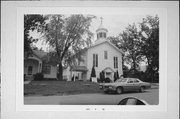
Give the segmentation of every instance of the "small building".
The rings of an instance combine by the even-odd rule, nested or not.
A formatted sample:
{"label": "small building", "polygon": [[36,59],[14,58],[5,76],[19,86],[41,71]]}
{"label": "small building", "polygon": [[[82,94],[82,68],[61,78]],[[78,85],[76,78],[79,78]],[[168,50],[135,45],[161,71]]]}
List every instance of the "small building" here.
{"label": "small building", "polygon": [[49,79],[57,79],[57,67],[56,63],[51,62],[47,59],[49,59],[48,53],[43,51],[37,50],[33,50],[33,53],[28,57],[24,59],[24,75],[25,75],[27,80],[33,80],[35,74],[40,73],[42,73],[44,76],[44,78]]}
{"label": "small building", "polygon": [[118,71],[119,75],[121,75],[123,74],[122,65],[122,56],[123,52],[113,44],[109,41],[107,40],[107,36],[108,30],[102,26],[102,21],[99,27],[96,31],[97,35],[97,39],[93,45],[91,47],[83,49],[83,53],[81,53],[81,54],[83,61],[76,61],[78,62],[76,66],[71,67],[71,68],[69,67],[63,70],[63,77],[65,77],[68,81],[72,81],[72,79],[79,80],[90,80],[91,71],[93,66],[95,67],[96,74],[96,78],[99,78],[100,76],[100,72],[104,71],[105,73],[105,77],[107,77],[111,79],[113,82],[114,78],[114,73]]}

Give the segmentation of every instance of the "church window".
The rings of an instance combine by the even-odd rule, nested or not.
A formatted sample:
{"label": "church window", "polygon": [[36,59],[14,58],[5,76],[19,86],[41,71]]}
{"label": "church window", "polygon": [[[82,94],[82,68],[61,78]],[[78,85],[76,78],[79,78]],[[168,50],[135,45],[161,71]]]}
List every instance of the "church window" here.
{"label": "church window", "polygon": [[104,38],[106,38],[106,33],[104,33]]}
{"label": "church window", "polygon": [[114,68],[118,68],[118,57],[114,57]]}
{"label": "church window", "polygon": [[104,59],[108,59],[108,55],[107,51],[104,51]]}
{"label": "church window", "polygon": [[93,54],[93,66],[98,67],[98,55],[97,54]]}
{"label": "church window", "polygon": [[102,38],[103,36],[102,32],[100,32],[100,36],[98,37]]}

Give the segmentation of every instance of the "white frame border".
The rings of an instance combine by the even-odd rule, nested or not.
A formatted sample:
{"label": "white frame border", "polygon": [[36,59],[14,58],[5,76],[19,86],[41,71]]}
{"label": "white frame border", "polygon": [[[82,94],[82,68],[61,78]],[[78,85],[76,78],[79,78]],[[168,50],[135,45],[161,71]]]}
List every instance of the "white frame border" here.
{"label": "white frame border", "polygon": [[[16,64],[16,80],[16,93],[16,109],[19,111],[90,111],[88,110],[95,111],[166,111],[167,109],[167,75],[163,75],[168,73],[167,72],[167,34],[167,28],[166,9],[164,8],[131,8],[125,7],[127,8],[111,7],[74,7],[70,6],[72,7],[22,7],[18,8],[17,15],[17,22],[18,20],[17,29],[17,39],[19,40],[16,45],[17,45]],[[23,24],[24,14],[79,14],[77,13],[84,14],[94,14],[92,15],[100,14],[121,15],[126,14],[133,15],[137,15],[146,14],[157,13],[160,19],[160,36],[160,43],[159,47],[160,49],[160,53],[159,57],[160,57],[159,63],[160,67],[160,71],[159,98],[159,105],[149,105],[144,107],[134,106],[117,106],[119,107],[112,105],[111,106],[107,105],[74,105],[24,105],[23,87],[23,50]],[[117,11],[122,11],[120,12],[115,12]]]}

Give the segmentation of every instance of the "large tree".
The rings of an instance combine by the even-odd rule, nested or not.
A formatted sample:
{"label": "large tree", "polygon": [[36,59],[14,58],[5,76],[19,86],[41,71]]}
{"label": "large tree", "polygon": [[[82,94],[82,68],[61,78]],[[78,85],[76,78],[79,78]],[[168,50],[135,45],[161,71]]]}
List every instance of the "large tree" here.
{"label": "large tree", "polygon": [[95,18],[92,16],[85,15],[87,16],[76,14],[78,15],[72,15],[68,16],[62,15],[48,15],[47,17],[49,18],[49,22],[47,22],[47,27],[46,31],[44,35],[48,44],[52,47],[51,55],[51,59],[55,61],[58,65],[59,73],[59,77],[58,75],[59,80],[62,80],[63,76],[63,67],[72,63],[72,60],[76,58],[74,57],[77,56],[77,58],[81,58],[79,54],[83,48],[83,47],[87,47],[91,42],[92,33],[89,30],[90,25],[92,18]]}
{"label": "large tree", "polygon": [[130,25],[127,26],[125,30],[121,33],[120,33],[118,37],[109,37],[109,40],[119,48],[123,50],[126,53],[123,56],[123,62],[126,64],[131,65],[131,70],[137,70],[137,68],[139,64],[142,59],[142,57],[139,57],[140,49],[140,44],[139,42],[140,38],[138,29],[136,25],[134,24]]}
{"label": "large tree", "polygon": [[149,80],[150,78],[153,83],[154,79],[158,80],[159,76],[159,18],[158,16],[152,17],[154,16],[147,16],[147,17],[143,19],[142,23],[140,24],[141,32],[141,39],[143,43],[141,45],[141,54],[146,57],[148,66],[146,71],[146,75],[147,73]]}
{"label": "large tree", "polygon": [[142,22],[137,24],[128,25],[124,31],[117,37],[110,37],[109,40],[117,46],[117,47],[122,49],[125,53],[124,57],[123,58],[124,63],[127,64],[131,65],[131,69],[127,72],[131,72],[132,75],[136,73],[138,68],[139,68],[140,63],[143,62],[147,63],[146,78],[148,78],[148,81],[153,81],[153,79],[158,79],[159,73],[159,20],[158,16],[152,17],[154,16],[148,16],[145,18],[143,18]]}
{"label": "large tree", "polygon": [[30,31],[32,31],[32,32],[36,30],[38,32],[40,32],[41,27],[45,24],[45,17],[44,19],[43,15],[35,14],[26,14],[28,15],[24,15],[24,56],[26,57],[30,54],[32,53],[32,43],[38,40],[39,39],[35,39],[31,36],[30,35]]}

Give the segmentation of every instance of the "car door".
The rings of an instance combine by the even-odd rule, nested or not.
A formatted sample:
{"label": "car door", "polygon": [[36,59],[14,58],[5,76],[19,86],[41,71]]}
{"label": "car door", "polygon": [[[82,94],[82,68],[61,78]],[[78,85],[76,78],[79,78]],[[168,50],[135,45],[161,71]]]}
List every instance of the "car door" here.
{"label": "car door", "polygon": [[135,79],[133,79],[134,85],[134,90],[139,90],[140,88],[140,84],[139,80]]}
{"label": "car door", "polygon": [[127,84],[126,82],[125,90],[128,91],[133,91],[134,89],[134,83],[132,79],[128,79]]}

